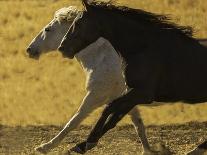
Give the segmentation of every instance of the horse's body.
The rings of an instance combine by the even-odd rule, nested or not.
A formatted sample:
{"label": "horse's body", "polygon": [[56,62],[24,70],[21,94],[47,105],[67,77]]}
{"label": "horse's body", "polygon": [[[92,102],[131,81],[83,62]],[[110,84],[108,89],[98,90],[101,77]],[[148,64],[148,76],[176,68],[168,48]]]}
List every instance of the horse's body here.
{"label": "horse's body", "polygon": [[[95,109],[103,105],[108,103],[126,93],[128,89],[125,80],[124,71],[125,67],[122,58],[115,50],[112,46],[107,40],[103,38],[99,38],[99,39],[83,50],[75,56],[81,65],[85,72],[87,77],[86,83],[86,87],[87,93],[83,100],[81,105],[78,110],[75,114],[69,121],[61,132],[56,136],[48,142],[43,144],[36,148],[39,152],[46,153],[59,144],[63,138],[67,135],[67,133],[73,129],[78,126],[83,119]],[[28,51],[30,57],[38,58],[42,53],[57,49],[63,37],[71,25],[72,21],[79,12],[76,8],[71,6],[67,8],[63,8],[57,11],[56,12],[53,20],[42,29],[39,33],[32,41],[28,47],[27,51]],[[134,108],[130,113],[130,116],[135,127],[136,131],[139,135],[144,148],[144,152],[151,152],[145,133],[145,129],[141,118],[138,109]]]}
{"label": "horse's body", "polygon": [[91,148],[97,143],[101,136],[116,125],[118,121],[134,107],[139,104],[150,104],[155,101],[162,102],[169,102],[182,101],[188,103],[198,103],[207,101],[207,48],[201,45],[197,40],[192,37],[192,29],[185,27],[181,27],[168,22],[167,17],[153,14],[140,10],[131,9],[124,7],[119,8],[112,5],[100,4],[89,4],[84,1],[87,10],[79,15],[79,19],[74,21],[74,30],[69,30],[59,49],[69,57],[72,58],[80,50],[95,41],[98,37],[102,36],[107,39],[122,56],[126,64],[125,74],[127,85],[131,90],[127,93],[109,104],[102,113],[102,115],[86,141],[80,144],[75,148],[78,153],[80,150],[83,152]]}
{"label": "horse's body", "polygon": [[92,90],[98,96],[102,97],[107,102],[109,102],[118,97],[122,95],[126,90],[127,92],[127,86],[125,82],[124,71],[124,64],[121,57],[117,53],[109,42],[103,38],[99,38],[98,40],[80,52],[75,56],[82,66],[85,72],[87,77],[86,80],[86,90],[91,92]]}
{"label": "horse's body", "polygon": [[[111,17],[108,22],[105,21],[100,24],[106,29],[104,36],[120,53],[127,65],[126,70],[126,75],[127,85],[131,88],[138,88],[143,92],[143,88],[148,88],[147,92],[148,96],[151,101],[162,101],[166,102],[175,101],[184,101],[188,103],[193,101],[198,102],[203,102],[203,99],[207,99],[207,49],[199,44],[198,41],[185,34],[185,32],[175,28],[171,25],[171,29],[160,29],[155,23],[143,20],[143,21],[147,22],[142,25],[139,17],[135,20],[130,19],[133,17],[136,18],[136,14],[130,18],[126,18],[124,14],[120,15],[114,11],[105,10],[100,8],[95,8],[100,16],[98,20],[103,21],[100,18],[106,20],[107,17]],[[117,25],[124,25],[125,31],[117,27]],[[146,30],[142,27],[146,25],[149,24],[149,32],[147,27]],[[140,16],[144,17],[146,13],[140,12]],[[152,24],[156,28],[151,28]],[[150,86],[146,86],[150,83]],[[151,91],[151,94],[148,92]]]}
{"label": "horse's body", "polygon": [[[104,28],[103,37],[110,41],[116,50],[120,52],[121,55],[124,59],[127,65],[126,72],[127,83],[130,88],[139,87],[147,88],[143,84],[148,84],[146,80],[151,81],[150,90],[152,94],[150,95],[151,100],[156,101],[180,101],[193,102],[194,99],[197,102],[203,102],[202,99],[207,97],[207,80],[203,80],[207,78],[207,71],[205,68],[207,67],[206,58],[207,54],[205,47],[199,44],[199,42],[190,36],[190,30],[184,27],[177,27],[174,25],[164,23],[156,23],[160,21],[154,16],[141,11],[140,10],[135,13],[135,11],[123,11],[114,7],[110,8],[112,10],[107,9],[107,7],[103,8],[99,6],[92,6],[90,9],[97,13],[91,18],[97,19],[99,23]],[[124,31],[116,25],[122,25],[128,31]],[[143,78],[147,73],[151,75],[147,78]],[[144,69],[144,73],[141,74],[142,69]],[[192,86],[193,90],[188,88]],[[133,17],[132,13],[136,14]],[[143,25],[142,22],[146,22]],[[198,75],[202,73],[202,76]]]}

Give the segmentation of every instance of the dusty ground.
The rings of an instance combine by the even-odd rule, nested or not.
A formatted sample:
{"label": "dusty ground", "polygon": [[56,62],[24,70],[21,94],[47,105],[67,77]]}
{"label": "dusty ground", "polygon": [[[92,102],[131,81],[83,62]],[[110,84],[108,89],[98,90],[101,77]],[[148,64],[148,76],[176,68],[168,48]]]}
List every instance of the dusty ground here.
{"label": "dusty ground", "polygon": [[[179,125],[157,126],[147,126],[147,132],[151,146],[155,146],[159,142],[165,143],[169,148],[172,151],[177,155],[177,154],[181,155],[193,148],[198,144],[204,141],[207,137],[206,132],[207,122],[201,123],[197,123],[192,123]],[[60,126],[36,126],[18,127],[0,126],[0,155],[15,155],[19,154],[24,155],[33,155],[38,153],[34,152],[34,148],[43,141],[49,140],[53,136],[60,130]],[[141,146],[140,142],[136,143],[136,134],[132,126],[120,126],[117,128],[112,130],[101,140],[99,146],[86,154],[96,155],[95,154],[103,155],[107,154],[120,155],[126,154],[129,155],[133,155],[140,154],[141,150]],[[84,139],[86,135],[89,131],[90,127],[83,126],[69,134],[59,147],[52,151],[50,154],[61,154],[65,153],[65,151]]]}

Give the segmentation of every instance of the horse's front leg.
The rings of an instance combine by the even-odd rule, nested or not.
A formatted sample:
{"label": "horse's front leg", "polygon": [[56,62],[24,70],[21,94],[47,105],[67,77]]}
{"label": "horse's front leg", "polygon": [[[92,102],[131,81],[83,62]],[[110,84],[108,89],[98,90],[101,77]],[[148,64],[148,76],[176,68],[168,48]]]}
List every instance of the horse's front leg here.
{"label": "horse's front leg", "polygon": [[84,98],[81,105],[78,110],[68,122],[62,130],[52,139],[48,142],[43,144],[36,148],[36,150],[42,153],[46,153],[48,152],[59,144],[68,133],[73,129],[79,125],[84,118],[96,108],[102,105],[104,101],[105,100],[101,97],[97,97],[95,92],[88,92],[86,96]]}
{"label": "horse's front leg", "polygon": [[80,153],[85,152],[90,149],[94,147],[97,143],[100,138],[109,130],[115,127],[118,122],[131,110],[135,107],[136,104],[143,104],[143,103],[147,104],[151,103],[151,100],[149,99],[148,92],[147,94],[143,93],[139,93],[141,92],[135,89],[132,89],[131,91],[117,99],[114,100],[114,101],[107,105],[98,121],[93,129],[90,134],[86,141],[77,145],[75,146],[77,147],[72,148],[72,152],[73,151]]}

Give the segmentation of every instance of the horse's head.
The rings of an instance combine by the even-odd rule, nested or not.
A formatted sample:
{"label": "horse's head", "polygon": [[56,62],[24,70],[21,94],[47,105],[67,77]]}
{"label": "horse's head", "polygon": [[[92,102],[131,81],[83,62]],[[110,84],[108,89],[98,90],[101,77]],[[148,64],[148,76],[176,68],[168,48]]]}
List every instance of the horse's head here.
{"label": "horse's head", "polygon": [[71,25],[74,19],[78,13],[79,12],[76,7],[71,6],[67,8],[63,8],[55,12],[54,19],[42,29],[39,33],[32,41],[29,45],[27,49],[27,51],[30,57],[34,58],[38,58],[39,57],[41,53],[46,52],[53,50],[56,50],[60,44],[64,36]]}
{"label": "horse's head", "polygon": [[100,32],[100,27],[97,20],[98,20],[95,15],[96,14],[91,13],[87,10],[79,13],[78,14],[74,20],[73,23],[63,39],[59,48],[58,48],[62,53],[65,56],[69,58],[73,58],[75,54],[86,47],[90,44],[97,40],[101,35]]}

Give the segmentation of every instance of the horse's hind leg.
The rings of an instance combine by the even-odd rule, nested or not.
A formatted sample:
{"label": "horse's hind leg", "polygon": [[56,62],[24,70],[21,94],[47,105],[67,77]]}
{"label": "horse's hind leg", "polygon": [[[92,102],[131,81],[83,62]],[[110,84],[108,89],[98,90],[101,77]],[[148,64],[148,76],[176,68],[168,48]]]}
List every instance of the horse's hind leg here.
{"label": "horse's hind leg", "polygon": [[141,154],[146,155],[152,155],[163,154],[167,154],[169,155],[170,153],[168,149],[163,146],[160,146],[159,149],[160,150],[154,151],[150,148],[149,142],[148,142],[145,130],[144,124],[141,117],[139,110],[135,106],[130,112],[129,114],[131,118],[136,131],[139,137],[142,144],[143,149],[143,153]]}
{"label": "horse's hind leg", "polygon": [[143,149],[143,154],[148,154],[146,153],[151,154],[149,153],[153,154],[153,153],[150,148],[150,146],[147,139],[144,125],[141,117],[140,114],[139,110],[136,107],[132,109],[129,114],[131,118],[136,131],[141,141]]}
{"label": "horse's hind leg", "polygon": [[96,108],[102,105],[104,101],[103,97],[98,97],[95,92],[88,92],[86,96],[84,98],[81,105],[78,110],[68,122],[62,130],[52,139],[48,142],[43,144],[36,148],[36,150],[42,153],[46,153],[48,152],[59,144],[63,139],[69,132],[70,131],[79,125],[84,118]]}
{"label": "horse's hind leg", "polygon": [[197,147],[193,150],[192,150],[188,153],[186,154],[189,155],[203,155],[207,154],[207,141],[204,142]]}

